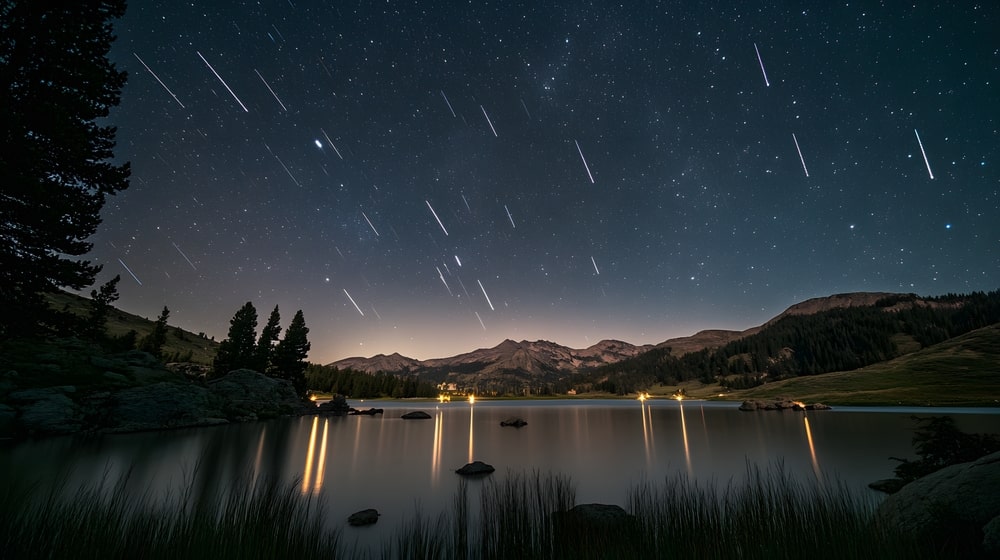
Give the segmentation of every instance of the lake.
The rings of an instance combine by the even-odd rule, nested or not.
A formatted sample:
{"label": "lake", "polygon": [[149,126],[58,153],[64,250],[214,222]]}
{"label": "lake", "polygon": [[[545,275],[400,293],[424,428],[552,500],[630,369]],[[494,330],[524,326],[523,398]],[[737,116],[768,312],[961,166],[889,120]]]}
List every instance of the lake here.
{"label": "lake", "polygon": [[[764,466],[779,463],[801,479],[830,484],[838,481],[859,492],[871,492],[866,483],[891,476],[896,463],[888,457],[912,457],[913,416],[950,415],[965,432],[1000,432],[1000,408],[944,409],[841,407],[828,411],[738,411],[736,403],[652,399],[642,403],[634,400],[429,402],[348,401],[356,408],[382,407],[385,413],[377,416],[309,417],[151,433],[54,438],[0,446],[0,477],[49,481],[67,475],[70,489],[108,477],[113,481],[130,469],[129,490],[154,496],[169,495],[192,486],[197,493],[214,492],[237,479],[250,486],[267,476],[295,482],[300,492],[322,502],[335,526],[343,526],[348,539],[370,544],[388,537],[418,510],[428,515],[449,509],[460,481],[454,470],[476,459],[496,466],[495,478],[511,471],[553,473],[569,476],[576,488],[578,503],[601,502],[624,506],[630,487],[681,474],[708,485],[742,480],[748,462]],[[369,507],[383,514],[377,526],[362,529],[345,527],[348,514]],[[432,416],[425,420],[403,420],[401,414],[420,409]],[[521,428],[499,426],[508,417],[522,417],[528,424]],[[473,497],[481,481],[470,482]]]}

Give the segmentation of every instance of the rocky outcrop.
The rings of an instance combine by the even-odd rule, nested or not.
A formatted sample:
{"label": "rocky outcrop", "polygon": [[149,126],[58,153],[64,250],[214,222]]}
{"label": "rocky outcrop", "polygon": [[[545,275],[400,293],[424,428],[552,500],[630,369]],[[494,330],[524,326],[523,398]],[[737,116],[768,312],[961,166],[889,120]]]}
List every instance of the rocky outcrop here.
{"label": "rocky outcrop", "polygon": [[228,421],[222,409],[223,401],[207,389],[193,384],[172,382],[160,382],[149,385],[128,388],[117,392],[110,399],[112,403],[110,420],[104,430],[111,432],[126,432],[209,425],[224,423]]}
{"label": "rocky outcrop", "polygon": [[46,369],[60,376],[73,378],[73,367],[83,368],[76,375],[81,384],[39,388],[17,387],[37,380],[37,376],[21,376],[15,371],[6,372],[0,379],[0,438],[48,436],[88,432],[126,432],[200,426],[301,414],[308,411],[308,403],[299,398],[290,382],[271,378],[250,370],[238,370],[207,384],[192,382],[181,374],[167,370],[150,354],[134,351],[113,355],[89,354],[86,345],[66,343],[67,349],[55,348],[66,355],[72,355],[71,349],[83,355],[74,362],[67,362],[65,356],[54,350],[52,355],[39,355],[37,364],[29,364],[33,371]]}
{"label": "rocky outcrop", "polygon": [[431,417],[429,414],[423,411],[415,411],[406,413],[401,416],[402,419],[430,419]]}
{"label": "rocky outcrop", "polygon": [[520,418],[508,418],[501,421],[500,424],[503,427],[514,427],[519,428],[528,424],[524,419]]}
{"label": "rocky outcrop", "polygon": [[297,394],[291,382],[283,379],[276,379],[248,369],[233,370],[222,378],[208,382],[208,389],[220,400],[222,409],[226,417],[239,421],[274,418],[280,416],[298,414],[306,411],[304,402]]}
{"label": "rocky outcrop", "polygon": [[316,409],[316,413],[321,415],[340,416],[345,416],[350,412],[351,408],[348,404],[345,395],[336,394],[328,401],[320,404]]}
{"label": "rocky outcrop", "polygon": [[489,474],[495,471],[494,467],[481,461],[474,461],[463,466],[455,471],[457,474],[465,476],[480,476]]}
{"label": "rocky outcrop", "polygon": [[22,390],[13,392],[8,395],[8,401],[20,410],[13,425],[28,435],[59,435],[73,433],[81,430],[84,426],[84,413],[70,395],[76,394],[77,390],[75,386],[58,386],[43,388]]}
{"label": "rocky outcrop", "polygon": [[768,401],[753,399],[746,400],[740,405],[739,410],[744,411],[773,410],[786,410],[801,411],[824,410],[831,410],[830,406],[820,403],[807,404],[785,398],[779,398],[772,401]]}
{"label": "rocky outcrop", "polygon": [[914,538],[927,539],[946,548],[968,550],[973,554],[990,551],[1000,554],[1000,537],[997,533],[1000,525],[1000,451],[971,462],[949,466],[909,483],[896,493],[888,497],[878,508],[877,515],[882,522],[891,524]]}

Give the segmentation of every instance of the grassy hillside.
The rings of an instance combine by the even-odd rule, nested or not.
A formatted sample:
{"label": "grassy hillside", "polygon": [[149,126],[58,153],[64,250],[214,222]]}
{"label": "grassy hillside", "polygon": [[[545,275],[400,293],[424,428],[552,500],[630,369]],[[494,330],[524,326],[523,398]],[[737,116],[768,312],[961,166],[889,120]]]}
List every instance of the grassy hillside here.
{"label": "grassy hillside", "polygon": [[1000,325],[993,325],[889,361],[850,371],[795,378],[768,384],[748,390],[730,392],[727,398],[768,398],[787,396],[808,402],[849,405],[985,406],[1000,407]]}
{"label": "grassy hillside", "polygon": [[[167,339],[162,350],[165,357],[176,353],[185,357],[190,351],[192,363],[211,364],[217,351],[218,342],[170,325]],[[107,331],[110,336],[121,336],[132,330],[137,331],[139,341],[152,331],[155,319],[150,320],[114,308],[108,315]],[[55,309],[63,309],[81,316],[86,316],[90,311],[90,300],[70,293],[63,293],[48,295],[51,306]]]}

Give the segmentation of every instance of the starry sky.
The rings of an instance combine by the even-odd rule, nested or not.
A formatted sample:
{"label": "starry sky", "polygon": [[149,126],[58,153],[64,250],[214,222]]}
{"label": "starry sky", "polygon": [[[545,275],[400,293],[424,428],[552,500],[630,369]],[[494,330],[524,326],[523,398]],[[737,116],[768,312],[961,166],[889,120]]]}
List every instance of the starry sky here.
{"label": "starry sky", "polygon": [[133,0],[117,27],[111,59],[130,76],[109,121],[118,127],[118,157],[134,166],[130,189],[108,200],[90,259],[105,266],[97,283],[121,273],[119,308],[153,319],[167,305],[172,324],[222,339],[237,308],[252,300],[263,322],[277,304],[285,326],[300,308],[310,329],[311,362],[395,352],[421,359],[454,355],[510,339],[544,339],[581,349],[608,337],[642,345],[711,328],[742,329],[758,325],[803,299],[851,291],[915,292],[924,295],[998,289],[1000,280],[1000,5],[994,2],[925,3],[811,2],[794,7],[785,2],[313,2],[301,0],[179,2]]}

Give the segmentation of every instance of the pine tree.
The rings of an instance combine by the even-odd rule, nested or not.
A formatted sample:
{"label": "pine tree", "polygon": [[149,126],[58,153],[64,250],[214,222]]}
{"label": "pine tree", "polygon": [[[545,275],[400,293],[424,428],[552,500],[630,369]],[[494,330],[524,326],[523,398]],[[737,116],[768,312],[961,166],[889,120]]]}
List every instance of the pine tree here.
{"label": "pine tree", "polygon": [[248,301],[241,309],[237,311],[231,320],[227,339],[221,342],[216,356],[213,362],[214,373],[217,377],[225,375],[231,371],[238,369],[254,367],[256,345],[255,345],[257,321],[257,313],[252,303]]}
{"label": "pine tree", "polygon": [[120,280],[120,275],[116,275],[113,279],[102,285],[99,290],[91,290],[91,307],[89,317],[84,329],[84,335],[93,340],[102,340],[106,338],[106,329],[107,317],[112,303],[118,300],[119,296],[117,289],[117,285]]}
{"label": "pine tree", "polygon": [[310,344],[307,339],[308,329],[305,324],[303,313],[298,310],[286,331],[284,336],[275,349],[272,365],[272,376],[290,380],[299,394],[304,396],[306,392],[306,382],[304,373],[307,366],[305,359],[310,349]]}
{"label": "pine tree", "polygon": [[147,352],[162,359],[162,347],[166,341],[168,329],[167,328],[167,322],[169,315],[169,310],[165,305],[152,330],[147,336],[143,338],[139,345],[139,350]]}
{"label": "pine tree", "polygon": [[128,188],[129,164],[112,164],[116,128],[97,125],[119,101],[126,74],[117,70],[107,57],[113,37],[111,20],[123,16],[125,0],[80,0],[58,3],[29,0],[1,0],[0,5],[0,149],[0,299],[0,337],[35,332],[43,321],[52,324],[43,294],[63,288],[80,289],[92,285],[100,267],[79,259],[93,247],[87,240],[97,229],[106,196]]}
{"label": "pine tree", "polygon": [[253,369],[262,373],[266,373],[271,364],[275,348],[275,344],[278,340],[281,330],[279,309],[277,304],[270,315],[267,323],[260,333],[255,351],[255,366]]}

